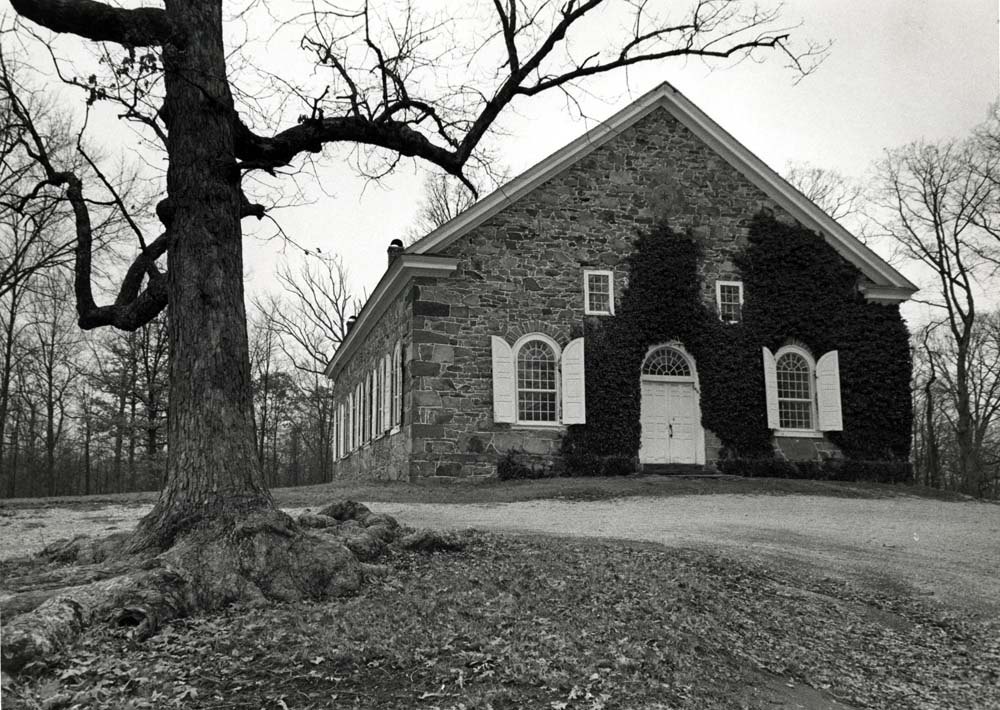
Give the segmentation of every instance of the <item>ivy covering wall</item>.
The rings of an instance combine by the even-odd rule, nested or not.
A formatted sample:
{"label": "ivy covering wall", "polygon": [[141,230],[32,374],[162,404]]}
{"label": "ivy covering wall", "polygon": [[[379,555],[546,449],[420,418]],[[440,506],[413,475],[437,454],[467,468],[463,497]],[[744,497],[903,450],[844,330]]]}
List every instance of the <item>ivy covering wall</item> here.
{"label": "ivy covering wall", "polygon": [[771,431],[767,428],[761,347],[774,350],[791,341],[806,346],[817,359],[828,350],[839,350],[844,431],[828,435],[848,457],[869,460],[905,459],[909,455],[912,411],[909,394],[910,360],[907,331],[896,306],[867,303],[857,289],[859,273],[817,235],[797,225],[788,225],[763,212],[752,218],[747,249],[736,260],[744,285],[743,323],[721,323],[712,305],[704,304],[698,266],[703,254],[694,238],[661,225],[639,237],[629,261],[629,279],[616,316],[586,323],[588,424],[570,427],[565,441],[566,454],[616,458],[637,456],[640,443],[640,367],[650,346],[677,340],[694,356],[698,372],[703,426],[719,436],[726,456],[745,458],[772,456]]}

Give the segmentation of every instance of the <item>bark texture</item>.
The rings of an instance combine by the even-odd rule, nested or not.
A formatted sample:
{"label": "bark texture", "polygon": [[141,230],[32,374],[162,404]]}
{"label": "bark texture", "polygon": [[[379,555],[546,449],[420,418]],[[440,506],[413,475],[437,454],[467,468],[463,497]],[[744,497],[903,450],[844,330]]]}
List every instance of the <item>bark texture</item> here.
{"label": "bark texture", "polygon": [[254,448],[250,375],[243,287],[240,174],[234,157],[233,104],[226,73],[222,31],[221,4],[189,0],[173,0],[165,6],[177,33],[185,38],[183,46],[168,43],[164,48],[169,165],[167,177],[171,240],[168,261],[170,367],[169,456],[166,485],[154,510],[141,525],[133,548],[167,549],[178,533],[206,521],[235,521],[256,511],[274,509]]}

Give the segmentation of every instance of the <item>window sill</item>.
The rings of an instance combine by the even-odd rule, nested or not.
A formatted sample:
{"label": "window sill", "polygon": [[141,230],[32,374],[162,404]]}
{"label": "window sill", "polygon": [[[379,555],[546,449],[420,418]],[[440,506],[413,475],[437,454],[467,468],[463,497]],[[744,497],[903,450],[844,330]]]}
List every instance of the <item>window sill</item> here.
{"label": "window sill", "polygon": [[787,438],[824,438],[824,433],[820,431],[811,430],[776,429],[773,436]]}
{"label": "window sill", "polygon": [[595,311],[585,310],[585,316],[612,316],[615,314],[610,311],[599,311],[601,312]]}
{"label": "window sill", "polygon": [[518,422],[510,426],[512,430],[545,429],[561,429],[566,427],[560,422]]}

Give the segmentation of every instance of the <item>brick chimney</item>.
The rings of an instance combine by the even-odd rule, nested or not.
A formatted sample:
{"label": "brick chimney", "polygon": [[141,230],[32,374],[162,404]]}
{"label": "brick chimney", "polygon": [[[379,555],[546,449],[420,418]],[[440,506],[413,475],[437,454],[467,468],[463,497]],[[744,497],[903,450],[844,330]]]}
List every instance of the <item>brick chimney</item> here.
{"label": "brick chimney", "polygon": [[391,266],[394,261],[403,252],[404,248],[402,241],[398,238],[391,241],[387,249],[388,261],[388,265]]}
{"label": "brick chimney", "polygon": [[347,320],[346,324],[346,328],[345,335],[350,332],[356,323],[357,317],[356,315],[351,315]]}

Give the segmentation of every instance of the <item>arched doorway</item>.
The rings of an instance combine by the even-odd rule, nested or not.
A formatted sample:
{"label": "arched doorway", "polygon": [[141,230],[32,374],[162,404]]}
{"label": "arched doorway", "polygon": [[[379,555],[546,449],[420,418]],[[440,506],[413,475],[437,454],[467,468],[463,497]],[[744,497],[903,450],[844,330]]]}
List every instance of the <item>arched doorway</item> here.
{"label": "arched doorway", "polygon": [[700,405],[696,370],[694,360],[679,344],[672,343],[651,347],[643,362],[641,370],[641,427],[640,464],[705,464],[704,433],[701,424]]}

